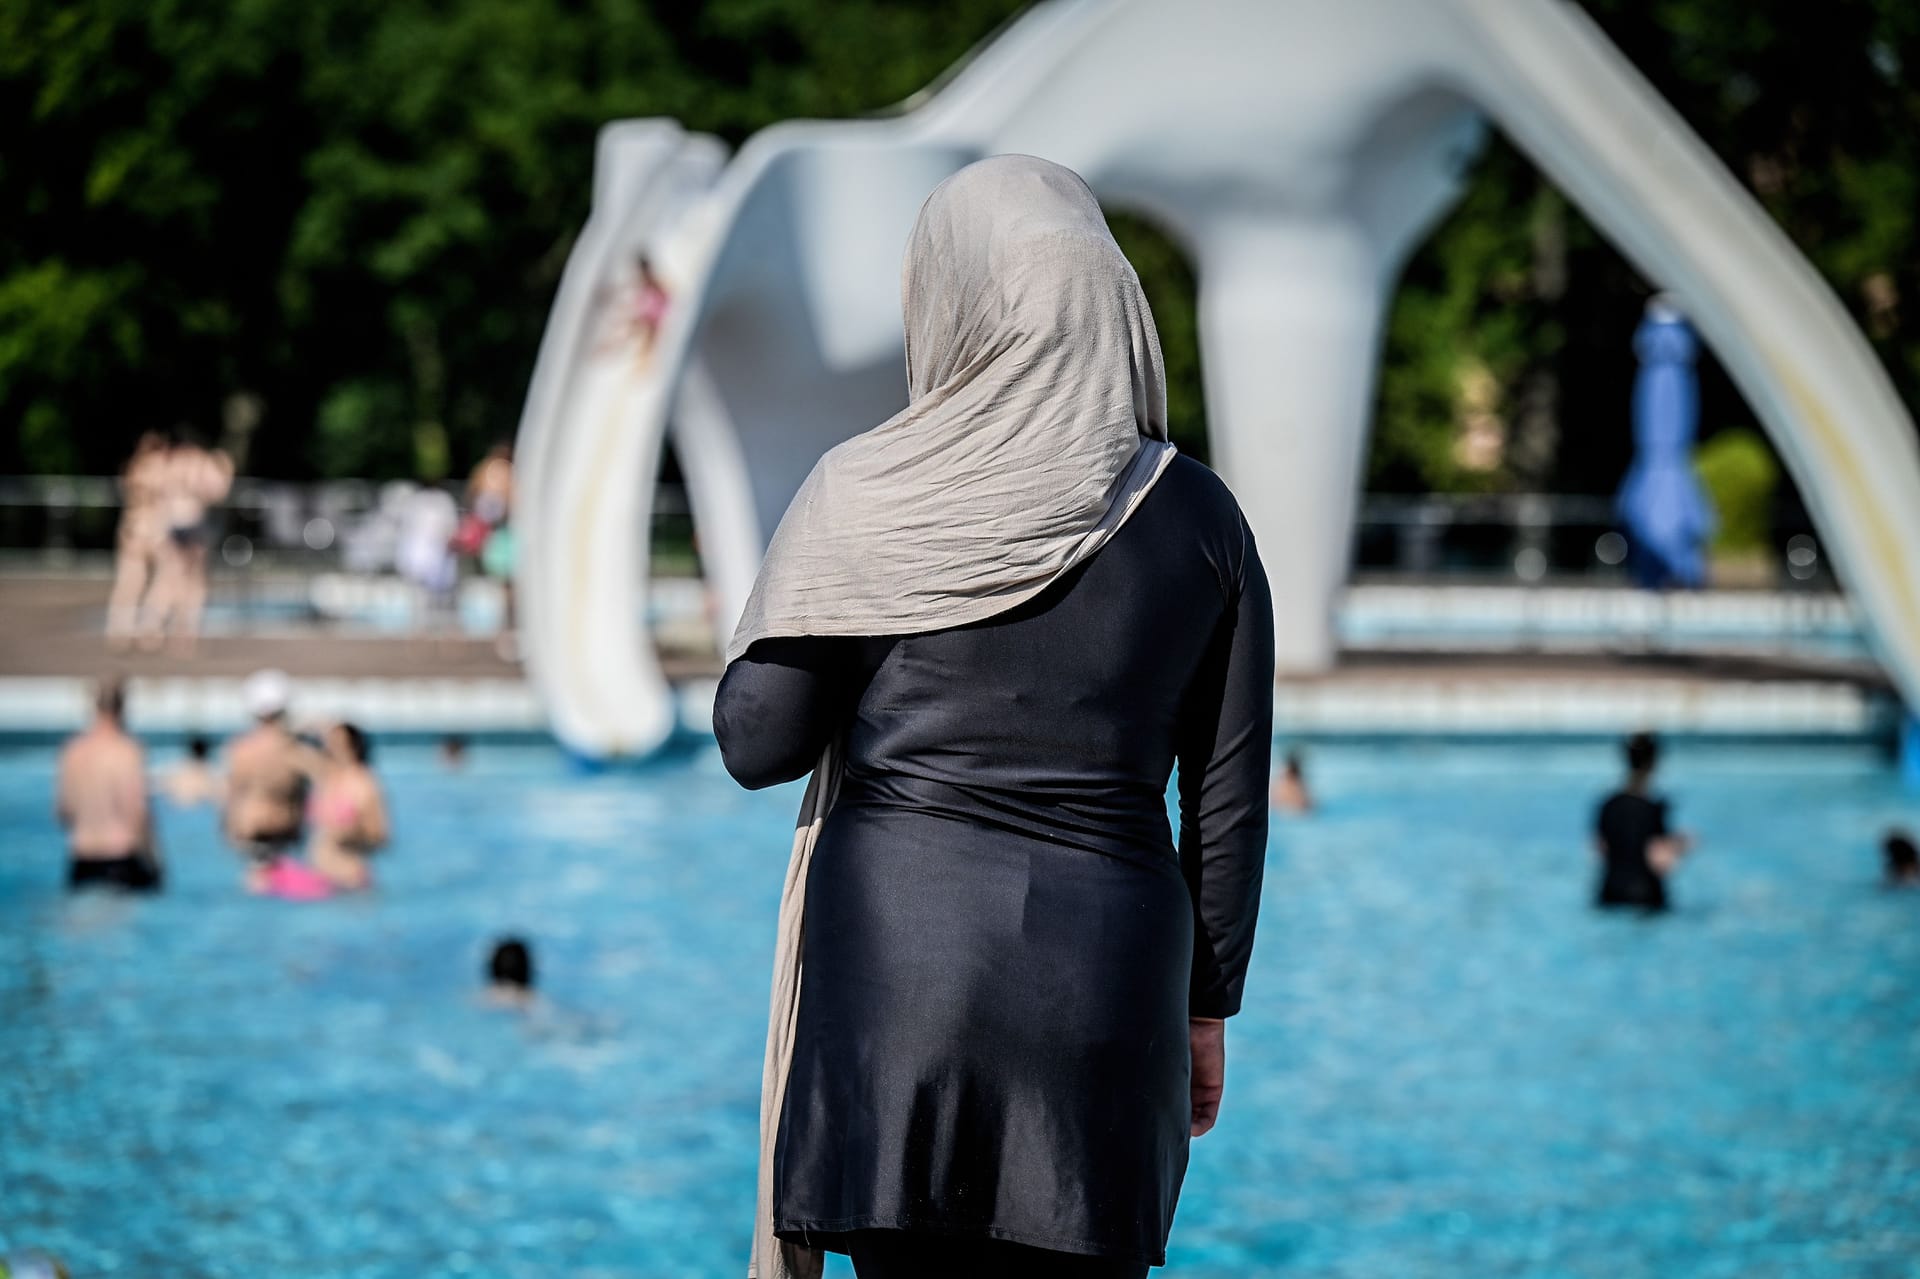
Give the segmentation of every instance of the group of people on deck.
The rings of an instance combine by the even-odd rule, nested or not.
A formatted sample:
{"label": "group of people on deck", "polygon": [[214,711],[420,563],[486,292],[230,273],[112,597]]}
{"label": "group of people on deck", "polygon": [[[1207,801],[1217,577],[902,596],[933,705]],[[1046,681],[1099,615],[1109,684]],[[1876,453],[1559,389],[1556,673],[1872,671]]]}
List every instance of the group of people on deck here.
{"label": "group of people on deck", "polygon": [[[290,680],[280,671],[261,671],[247,680],[243,695],[253,726],[228,744],[221,773],[212,767],[210,745],[202,738],[189,743],[189,760],[164,780],[165,791],[177,804],[218,804],[224,838],[244,862],[248,890],[305,900],[371,888],[370,858],[388,842],[390,830],[383,790],[371,766],[368,736],[352,723],[332,722],[315,733],[296,733],[289,720]],[[56,811],[68,834],[69,886],[101,884],[139,891],[156,891],[164,884],[164,863],[156,835],[144,748],[125,727],[125,691],[119,680],[108,680],[97,690],[92,723],[66,745],[59,760]]]}
{"label": "group of people on deck", "polygon": [[210,511],[227,497],[234,479],[234,460],[225,452],[155,431],[142,435],[121,477],[123,512],[116,540],[115,573],[108,609],[107,637],[118,648],[137,642],[146,648],[158,648],[170,634],[184,653],[193,651],[208,596],[208,559],[213,533]]}

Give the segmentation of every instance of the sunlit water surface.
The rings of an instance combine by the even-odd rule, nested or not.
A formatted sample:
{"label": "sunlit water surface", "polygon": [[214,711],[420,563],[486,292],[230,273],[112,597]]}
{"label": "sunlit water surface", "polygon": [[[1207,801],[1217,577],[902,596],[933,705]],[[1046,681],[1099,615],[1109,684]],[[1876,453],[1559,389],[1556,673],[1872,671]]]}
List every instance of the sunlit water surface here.
{"label": "sunlit water surface", "polygon": [[[0,751],[0,1248],[48,1247],[82,1276],[739,1276],[747,1230],[772,917],[798,790],[745,795],[726,779],[710,746],[643,770],[582,776],[547,748],[480,746],[467,772],[446,774],[423,748],[384,752],[398,837],[372,897],[307,906],[246,898],[206,810],[162,814],[172,884],[159,900],[64,894],[47,750]],[[1614,763],[1600,746],[1319,746],[1309,760],[1324,808],[1310,819],[1277,820],[1248,1009],[1231,1027],[1228,1095],[1220,1129],[1197,1145],[1170,1252],[1174,1275],[1474,1279],[1490,1276],[1911,1276],[1920,1268],[1920,897],[1877,890],[1874,842],[1885,825],[1918,815],[1878,757],[1859,748],[1679,748],[1667,781],[1706,846],[1676,882],[1677,914],[1653,921],[1590,912],[1585,824]],[[486,1006],[476,992],[487,941],[509,930],[533,939],[547,1006],[527,1014]]]}

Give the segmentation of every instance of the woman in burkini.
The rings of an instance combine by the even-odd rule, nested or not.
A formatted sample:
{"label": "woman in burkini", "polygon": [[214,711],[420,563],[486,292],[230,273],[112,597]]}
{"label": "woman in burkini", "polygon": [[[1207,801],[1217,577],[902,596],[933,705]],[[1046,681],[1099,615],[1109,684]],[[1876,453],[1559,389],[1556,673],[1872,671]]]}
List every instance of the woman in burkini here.
{"label": "woman in burkini", "polygon": [[383,791],[370,765],[371,746],[365,733],[350,723],[337,723],[325,732],[322,751],[312,765],[313,784],[306,813],[311,831],[308,854],[309,864],[336,890],[358,891],[372,887],[369,859],[390,837]]}
{"label": "woman in burkini", "polygon": [[[1167,444],[1161,353],[1146,302],[1088,187],[1066,168],[1007,155],[968,166],[929,196],[909,241],[903,283],[910,407],[823,457],[785,514],[734,637],[713,720],[728,770],[751,788],[812,774],[782,904],[763,1101],[762,1171],[754,1272],[762,1279],[818,1274],[822,1249],[849,1253],[860,1276],[1140,1276],[1161,1263],[1192,1137],[1212,1127],[1224,1079],[1224,1019],[1238,1011],[1253,938],[1267,832],[1273,662],[1271,600],[1249,528],[1224,484]],[[1178,761],[1180,840],[1170,834],[1164,790]]]}

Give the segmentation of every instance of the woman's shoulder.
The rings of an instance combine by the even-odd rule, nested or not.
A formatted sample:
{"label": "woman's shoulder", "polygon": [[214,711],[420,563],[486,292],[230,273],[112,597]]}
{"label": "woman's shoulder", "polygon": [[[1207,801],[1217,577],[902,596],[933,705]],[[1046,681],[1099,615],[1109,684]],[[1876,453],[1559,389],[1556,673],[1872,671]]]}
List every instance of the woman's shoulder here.
{"label": "woman's shoulder", "polygon": [[1169,464],[1158,485],[1172,499],[1182,505],[1188,518],[1202,517],[1226,527],[1237,528],[1243,521],[1241,509],[1227,484],[1207,465],[1185,454],[1178,454]]}
{"label": "woman's shoulder", "polygon": [[1143,511],[1141,535],[1163,547],[1184,547],[1209,564],[1227,598],[1237,594],[1253,552],[1251,532],[1238,503],[1225,482],[1203,462],[1181,454],[1168,465]]}

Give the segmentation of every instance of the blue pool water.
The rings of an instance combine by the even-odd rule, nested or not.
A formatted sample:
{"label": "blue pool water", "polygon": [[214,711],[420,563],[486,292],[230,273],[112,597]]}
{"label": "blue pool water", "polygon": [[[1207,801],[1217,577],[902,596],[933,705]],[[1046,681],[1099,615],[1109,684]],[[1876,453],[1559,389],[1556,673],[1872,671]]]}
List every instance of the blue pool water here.
{"label": "blue pool water", "polygon": [[[157,901],[62,895],[45,749],[0,751],[0,1248],[47,1247],[85,1276],[738,1276],[746,1237],[771,920],[797,791],[745,795],[728,783],[709,747],[641,771],[582,777],[543,747],[480,747],[468,773],[442,774],[424,749],[384,752],[399,840],[371,899],[303,906],[244,898],[206,811],[164,813],[173,888]],[[1679,748],[1668,781],[1706,845],[1676,883],[1680,912],[1655,922],[1589,912],[1585,820],[1614,763],[1602,746],[1319,746],[1309,758],[1325,811],[1277,824],[1249,1005],[1229,1035],[1229,1089],[1219,1131],[1199,1143],[1173,1240],[1171,1275],[1466,1279],[1494,1276],[1916,1276],[1920,1252],[1920,896],[1877,891],[1874,840],[1886,824],[1920,817],[1872,752],[1850,748]],[[474,996],[487,939],[509,929],[533,937],[550,1008],[528,1016],[484,1006]]]}

